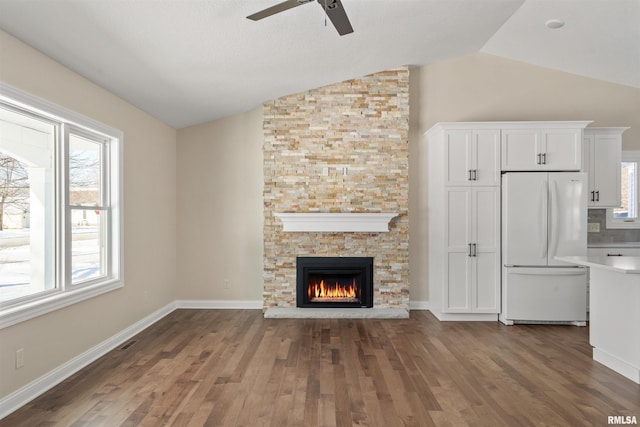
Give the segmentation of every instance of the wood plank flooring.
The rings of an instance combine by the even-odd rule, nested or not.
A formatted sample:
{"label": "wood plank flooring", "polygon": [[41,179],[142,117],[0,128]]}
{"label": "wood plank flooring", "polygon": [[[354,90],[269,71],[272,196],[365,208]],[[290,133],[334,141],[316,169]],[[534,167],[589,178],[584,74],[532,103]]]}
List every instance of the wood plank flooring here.
{"label": "wood plank flooring", "polygon": [[260,310],[177,310],[132,339],[124,348],[116,349],[0,422],[1,426],[333,426],[534,426],[607,426],[608,416],[635,416],[640,423],[640,386],[593,361],[586,328],[562,326],[504,326],[498,323],[440,323],[428,311],[412,311],[409,319],[264,319]]}

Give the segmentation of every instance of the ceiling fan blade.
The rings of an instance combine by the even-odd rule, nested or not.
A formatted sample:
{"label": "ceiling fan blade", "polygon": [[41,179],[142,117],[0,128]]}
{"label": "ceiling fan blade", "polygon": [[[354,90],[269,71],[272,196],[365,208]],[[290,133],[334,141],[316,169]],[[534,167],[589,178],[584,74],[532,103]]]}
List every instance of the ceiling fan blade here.
{"label": "ceiling fan blade", "polygon": [[273,15],[284,11],[301,5],[305,3],[297,0],[288,0],[281,3],[275,5],[253,14],[246,17],[249,19],[256,21]]}
{"label": "ceiling fan blade", "polygon": [[338,32],[341,36],[347,34],[352,33],[353,29],[347,16],[343,6],[340,0],[317,0],[331,21]]}

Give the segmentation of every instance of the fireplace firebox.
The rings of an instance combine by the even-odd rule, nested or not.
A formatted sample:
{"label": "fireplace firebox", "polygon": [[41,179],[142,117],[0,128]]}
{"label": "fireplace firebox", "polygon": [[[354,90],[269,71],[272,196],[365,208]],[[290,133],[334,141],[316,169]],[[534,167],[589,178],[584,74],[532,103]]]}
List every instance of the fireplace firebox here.
{"label": "fireplace firebox", "polygon": [[339,308],[373,308],[373,257],[297,257],[297,307],[307,308],[312,307]]}

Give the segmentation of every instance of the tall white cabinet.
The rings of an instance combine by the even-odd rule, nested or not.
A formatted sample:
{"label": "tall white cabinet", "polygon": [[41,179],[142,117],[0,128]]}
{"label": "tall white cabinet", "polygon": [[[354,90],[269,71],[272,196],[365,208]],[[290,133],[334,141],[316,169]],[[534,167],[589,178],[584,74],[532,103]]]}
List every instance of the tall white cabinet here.
{"label": "tall white cabinet", "polygon": [[430,311],[441,320],[497,320],[501,309],[501,228],[500,223],[501,201],[501,172],[525,170],[580,170],[582,166],[583,129],[589,121],[574,122],[473,122],[439,123],[427,131],[428,186],[428,278]]}
{"label": "tall white cabinet", "polygon": [[496,320],[500,309],[500,154],[501,135],[500,129],[466,123],[447,123],[437,125],[427,133],[428,144],[429,260],[429,292],[432,312],[442,320],[455,320],[457,315],[483,320]]}

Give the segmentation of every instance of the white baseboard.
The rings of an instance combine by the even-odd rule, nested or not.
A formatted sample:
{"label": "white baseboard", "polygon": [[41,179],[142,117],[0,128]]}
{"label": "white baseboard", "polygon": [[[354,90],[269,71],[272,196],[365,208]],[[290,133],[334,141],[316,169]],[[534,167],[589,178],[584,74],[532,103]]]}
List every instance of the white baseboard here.
{"label": "white baseboard", "polygon": [[593,347],[593,360],[598,362],[633,381],[638,384],[640,384],[640,367],[631,364],[603,350]]}
{"label": "white baseboard", "polygon": [[431,309],[432,314],[440,321],[465,321],[498,322],[498,314],[492,314],[470,313],[444,313],[440,311]]}
{"label": "white baseboard", "polygon": [[169,314],[177,308],[175,301],[154,312],[120,332],[92,348],[68,361],[42,376],[12,393],[0,399],[0,420],[47,391],[88,365]]}
{"label": "white baseboard", "polygon": [[410,310],[430,310],[430,306],[429,301],[410,301]]}
{"label": "white baseboard", "polygon": [[263,300],[177,300],[175,303],[177,309],[263,309]]}

